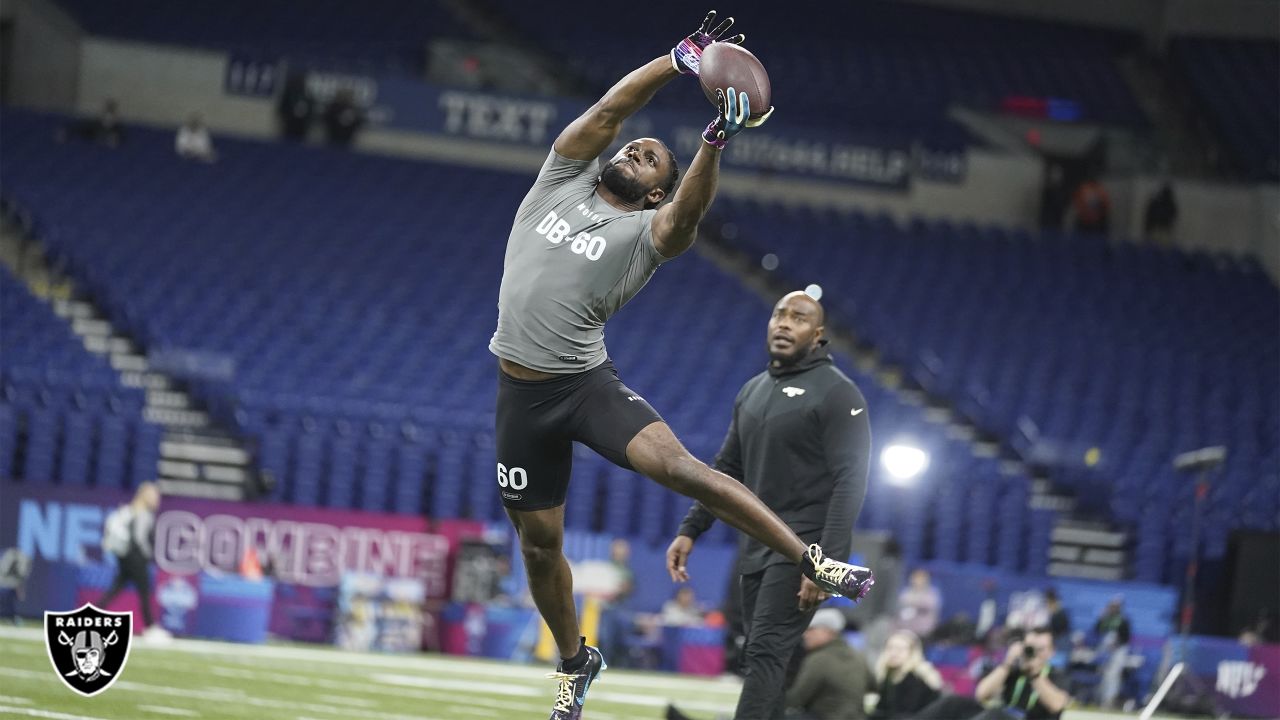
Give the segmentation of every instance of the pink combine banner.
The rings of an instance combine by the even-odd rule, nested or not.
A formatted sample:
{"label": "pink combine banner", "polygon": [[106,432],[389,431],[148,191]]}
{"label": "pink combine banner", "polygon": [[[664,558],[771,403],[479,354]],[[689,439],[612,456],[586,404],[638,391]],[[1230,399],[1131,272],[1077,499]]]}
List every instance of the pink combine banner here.
{"label": "pink combine banner", "polygon": [[338,587],[344,572],[370,573],[390,578],[410,578],[422,580],[427,598],[444,598],[447,592],[447,562],[451,543],[445,536],[429,533],[426,518],[368,512],[174,498],[166,498],[156,524],[155,560],[160,569],[173,575],[188,575],[206,571],[237,572],[249,549],[254,549],[264,570],[278,582],[314,588]]}

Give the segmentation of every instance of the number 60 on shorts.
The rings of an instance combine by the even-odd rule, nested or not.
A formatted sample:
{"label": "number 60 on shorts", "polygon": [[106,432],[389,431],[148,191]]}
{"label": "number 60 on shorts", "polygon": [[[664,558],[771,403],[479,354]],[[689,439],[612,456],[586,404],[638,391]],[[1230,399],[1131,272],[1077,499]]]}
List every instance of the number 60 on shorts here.
{"label": "number 60 on shorts", "polygon": [[497,476],[499,486],[503,488],[509,488],[513,490],[522,490],[526,488],[528,483],[527,475],[524,469],[519,467],[515,467],[507,468],[503,463],[497,463]]}

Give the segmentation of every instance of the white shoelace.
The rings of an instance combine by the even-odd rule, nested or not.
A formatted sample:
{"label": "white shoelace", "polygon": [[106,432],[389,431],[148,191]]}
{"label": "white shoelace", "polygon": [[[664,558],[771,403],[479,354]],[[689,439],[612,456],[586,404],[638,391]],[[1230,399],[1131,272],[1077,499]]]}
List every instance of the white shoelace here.
{"label": "white shoelace", "polygon": [[575,674],[571,674],[559,672],[547,673],[547,678],[557,680],[558,684],[557,695],[553,710],[557,712],[568,712],[572,709],[574,702],[574,683],[579,676]]}
{"label": "white shoelace", "polygon": [[814,566],[816,576],[840,588],[848,576],[853,570],[852,566],[824,557],[819,546],[815,544],[809,547],[808,552],[810,559]]}

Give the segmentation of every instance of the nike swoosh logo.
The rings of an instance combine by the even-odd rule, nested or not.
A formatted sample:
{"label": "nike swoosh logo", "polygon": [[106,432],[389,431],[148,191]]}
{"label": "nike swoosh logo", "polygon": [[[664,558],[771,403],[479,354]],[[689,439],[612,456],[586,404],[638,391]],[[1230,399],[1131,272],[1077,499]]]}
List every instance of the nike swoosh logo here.
{"label": "nike swoosh logo", "polygon": [[856,416],[863,412],[864,408],[856,408],[851,410],[851,414],[852,416]]}

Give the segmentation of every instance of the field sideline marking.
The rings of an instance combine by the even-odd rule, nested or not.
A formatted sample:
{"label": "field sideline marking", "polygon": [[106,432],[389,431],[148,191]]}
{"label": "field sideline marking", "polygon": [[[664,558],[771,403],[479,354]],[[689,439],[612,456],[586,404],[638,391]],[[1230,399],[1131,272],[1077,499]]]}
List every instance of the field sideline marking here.
{"label": "field sideline marking", "polygon": [[[370,677],[376,681],[396,685],[404,685],[444,689],[455,688],[463,689],[470,688],[504,695],[534,697],[550,697],[550,693],[536,688],[526,688],[522,686],[499,685],[495,686],[472,682],[389,674],[374,674]],[[590,694],[593,700],[633,706],[664,708],[671,702],[667,697],[614,692],[607,688],[609,677],[602,675],[593,687],[598,687]],[[719,711],[727,710],[724,703],[712,703],[704,701],[677,699],[681,706],[696,710]]]}
{"label": "field sideline marking", "polygon": [[[342,651],[335,647],[325,646],[314,649],[265,645],[245,645],[202,640],[177,639],[165,647],[140,645],[139,649],[171,651],[207,656],[213,654],[231,656],[244,663],[285,659],[322,662],[341,666],[348,675],[352,665],[391,668],[401,671],[420,669],[424,671],[457,674],[473,674],[478,668],[501,666],[505,677],[540,682],[545,679],[547,669],[496,659],[424,654],[386,655]],[[612,686],[628,685],[642,689],[660,689],[672,694],[703,693],[714,691],[737,694],[741,686],[740,681],[720,678],[690,679],[674,675],[667,677],[609,673],[601,677]],[[38,641],[44,639],[38,629],[24,629],[0,628],[0,638],[11,635]]]}
{"label": "field sideline marking", "polygon": [[[120,679],[112,689],[214,701],[232,701],[254,706],[290,710],[301,710],[329,714],[340,714],[349,712],[349,708],[339,709],[317,704],[269,700],[249,695],[240,690],[207,686],[203,688],[176,688]],[[415,716],[371,710],[363,715],[368,718],[380,718],[384,720],[450,720],[431,716]],[[48,674],[12,668],[0,667],[0,675],[40,679],[48,678]]]}
{"label": "field sideline marking", "polygon": [[[390,685],[381,691],[407,698],[447,703],[456,707],[459,703],[448,703],[459,682],[445,679],[393,674],[371,673],[371,679]],[[626,706],[664,708],[670,699],[689,709],[723,713],[727,704],[672,697],[659,698],[611,691],[602,686],[615,684],[616,677],[608,675],[602,677],[594,698],[600,701]],[[205,671],[229,678],[267,680],[295,686],[336,688],[341,687],[368,694],[372,688],[358,683],[333,681],[309,677],[267,672],[257,672],[244,668],[205,667]],[[550,700],[552,689],[533,686],[491,686],[472,683],[484,692],[511,697],[526,697],[536,702],[541,699]],[[525,712],[532,709],[531,704],[508,703],[496,698],[474,698],[468,702],[497,711]],[[245,690],[210,686],[196,690],[215,696],[208,699],[236,701],[245,696]],[[149,687],[158,687],[157,692],[187,697],[185,693],[168,688],[121,680],[121,686],[134,685],[143,690]],[[0,674],[22,675],[33,678],[44,678],[44,673],[7,669],[0,665]],[[251,698],[247,704],[270,707],[279,707],[274,701]],[[336,709],[322,706],[301,708],[314,712],[337,713]],[[609,720],[610,712],[595,712],[603,720]],[[539,685],[547,681],[540,674],[537,678]]]}
{"label": "field sideline marking", "polygon": [[[458,687],[456,682],[437,679],[431,681],[431,688],[417,676],[387,676],[395,679],[396,684],[385,687],[372,687],[367,684],[328,680],[274,673],[255,672],[243,669],[214,666],[209,670],[217,675],[239,679],[254,679],[307,687],[317,686],[332,689],[348,688],[355,692],[369,693],[442,703],[456,708],[465,706],[455,700],[451,690]],[[528,696],[534,698],[534,703],[521,703],[507,702],[491,697],[472,697],[464,702],[497,710],[524,712],[541,711],[540,701],[545,698],[548,702],[554,697],[548,682],[544,688],[532,688]],[[621,720],[620,716],[605,712],[593,711],[592,717],[602,720]],[[500,695],[506,694],[497,686],[486,686],[483,691]],[[473,709],[471,714],[480,714],[479,710]],[[411,686],[401,688],[400,683]]]}
{"label": "field sideline marking", "polygon": [[520,685],[494,684],[482,682],[380,673],[375,673],[370,676],[372,680],[386,684],[446,690],[455,689],[482,692],[492,692],[500,695],[534,697],[553,697],[554,690],[548,681],[546,692],[534,687]]}
{"label": "field sideline marking", "polygon": [[[480,660],[467,658],[353,654],[341,652],[334,648],[315,649],[234,645],[205,641],[179,641],[170,646],[156,650],[180,650],[183,654],[206,653],[234,656],[242,666],[250,660],[268,661],[269,657],[319,660],[335,664],[346,664],[353,660],[368,666],[394,666],[399,670],[415,669],[407,666],[420,666],[421,670],[452,674],[472,672],[486,665],[503,665],[503,671],[540,684],[545,682],[545,672],[541,669],[486,659]],[[736,682],[715,680],[686,680],[677,677],[667,678],[622,675],[611,673],[601,677],[601,685],[594,696],[597,700],[623,705],[665,708],[669,697],[694,710],[724,711],[726,703],[680,700],[682,685],[692,691],[704,693],[717,691],[736,694],[739,686]],[[418,687],[427,692],[455,690],[463,684],[478,691],[512,697],[542,698],[550,696],[550,691],[534,686],[498,686],[458,680],[444,680],[396,674],[371,673],[372,679],[394,686]],[[616,691],[625,687],[664,689],[663,698]],[[313,686],[317,684],[312,678],[270,674],[289,684]],[[247,669],[229,668],[225,671],[213,670],[220,675],[251,673]],[[297,708],[314,712],[335,713],[333,708],[319,706],[314,708]],[[207,688],[217,693],[240,692],[225,688]],[[517,709],[512,704],[505,704],[494,709]],[[267,673],[252,673],[253,677],[261,677]],[[358,691],[368,692],[366,688],[356,687]]]}
{"label": "field sideline marking", "polygon": [[18,716],[45,718],[51,720],[109,720],[106,718],[78,715],[28,708],[24,708],[4,705],[0,705],[0,712],[9,713]]}
{"label": "field sideline marking", "polygon": [[348,696],[325,694],[318,694],[315,699],[340,704],[347,704],[355,707],[368,708],[373,708],[378,706],[378,701]]}
{"label": "field sideline marking", "polygon": [[[239,679],[254,679],[289,685],[308,687],[321,687],[329,689],[348,689],[361,694],[376,693],[384,696],[389,695],[399,698],[440,702],[451,705],[452,694],[445,690],[433,690],[424,688],[420,690],[397,686],[373,687],[367,684],[287,675],[279,673],[266,673],[240,669],[214,666],[209,670],[217,675]],[[498,710],[514,710],[522,712],[529,711],[533,706],[529,704],[518,704],[487,697],[471,698],[466,702],[483,705]]]}
{"label": "field sideline marking", "polygon": [[145,710],[152,713],[177,716],[186,717],[200,717],[200,713],[195,711],[178,708],[163,706],[144,704],[137,705],[139,710]]}

